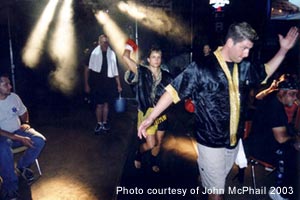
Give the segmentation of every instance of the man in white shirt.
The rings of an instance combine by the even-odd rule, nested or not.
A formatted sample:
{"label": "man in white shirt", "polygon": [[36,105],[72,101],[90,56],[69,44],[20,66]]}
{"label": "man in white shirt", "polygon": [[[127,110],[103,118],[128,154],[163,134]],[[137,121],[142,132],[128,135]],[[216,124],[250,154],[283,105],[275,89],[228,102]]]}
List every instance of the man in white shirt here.
{"label": "man in white shirt", "polygon": [[13,154],[11,149],[24,145],[28,147],[28,148],[17,163],[17,172],[30,184],[33,180],[33,174],[29,167],[39,155],[45,144],[46,138],[41,134],[29,126],[29,115],[27,109],[18,95],[10,91],[12,87],[9,80],[8,75],[0,74],[0,175],[3,180],[0,196],[0,199],[6,200],[9,199],[18,199],[18,177],[15,171]]}
{"label": "man in white shirt", "polygon": [[102,130],[106,131],[110,129],[108,122],[109,106],[117,96],[116,94],[122,91],[117,64],[117,59],[114,51],[110,48],[107,36],[105,35],[100,35],[98,41],[98,45],[92,52],[90,56],[88,68],[85,69],[85,92],[91,94],[92,100],[95,107],[95,112],[97,120],[97,124],[95,128],[95,134],[98,135]]}

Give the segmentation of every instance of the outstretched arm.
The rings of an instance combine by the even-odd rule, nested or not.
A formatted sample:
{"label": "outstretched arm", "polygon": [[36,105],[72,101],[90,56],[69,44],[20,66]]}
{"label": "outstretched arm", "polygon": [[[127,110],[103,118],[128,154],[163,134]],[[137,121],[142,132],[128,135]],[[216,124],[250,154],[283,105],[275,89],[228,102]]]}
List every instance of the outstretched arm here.
{"label": "outstretched arm", "polygon": [[276,90],[277,90],[277,82],[275,79],[270,86],[269,88],[265,89],[258,93],[255,97],[256,99],[261,100],[269,94]]}
{"label": "outstretched arm", "polygon": [[147,137],[146,133],[146,129],[153,124],[154,120],[166,109],[172,104],[173,100],[171,94],[170,94],[167,92],[165,92],[161,97],[151,113],[141,124],[138,129],[138,136],[141,140],[142,138],[143,137]]}
{"label": "outstretched arm", "polygon": [[295,27],[290,28],[290,29],[285,37],[279,34],[278,36],[279,38],[280,48],[273,58],[267,63],[266,68],[267,78],[269,78],[277,69],[282,62],[285,57],[287,52],[293,47],[295,43],[298,38],[299,34],[298,29]]}

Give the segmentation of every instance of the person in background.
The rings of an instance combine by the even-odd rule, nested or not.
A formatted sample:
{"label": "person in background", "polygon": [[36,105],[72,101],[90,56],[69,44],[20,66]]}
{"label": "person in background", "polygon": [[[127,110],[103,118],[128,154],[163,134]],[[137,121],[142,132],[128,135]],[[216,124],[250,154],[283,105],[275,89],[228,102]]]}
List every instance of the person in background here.
{"label": "person in background", "polygon": [[195,105],[195,127],[198,152],[198,165],[202,184],[205,194],[208,190],[213,192],[207,194],[209,200],[222,200],[225,190],[225,180],[233,165],[236,160],[239,147],[238,142],[243,135],[244,131],[244,113],[246,97],[246,93],[249,83],[256,85],[260,84],[263,80],[267,80],[276,70],[284,59],[287,52],[294,46],[299,34],[297,27],[292,27],[288,32],[286,36],[279,35],[280,48],[273,58],[264,65],[260,66],[255,66],[247,61],[242,60],[248,56],[250,51],[258,37],[255,30],[246,22],[230,24],[227,34],[224,46],[220,47],[210,56],[205,64],[192,63],[165,88],[166,92],[162,96],[151,113],[141,124],[138,131],[138,138],[148,137],[146,132],[147,128],[152,125],[156,118],[167,108],[173,103],[177,103],[190,95]]}
{"label": "person in background", "polygon": [[[149,65],[140,65],[135,62],[130,56],[131,52],[137,49],[137,45],[130,38],[127,42],[123,55],[123,59],[129,70],[126,73],[125,81],[132,86],[135,92],[138,103],[138,126],[142,120],[150,114],[153,108],[164,91],[164,87],[171,82],[172,78],[170,74],[166,71],[161,68],[162,60],[162,51],[158,47],[154,47],[150,49],[147,59]],[[136,153],[136,156],[134,162],[136,168],[141,168],[141,162],[143,156],[147,157],[150,153],[150,163],[151,167],[154,172],[160,171],[158,162],[157,157],[160,151],[162,141],[165,131],[167,127],[167,117],[165,113],[159,116],[154,125],[147,129],[147,136],[146,141],[141,143]]]}
{"label": "person in background", "polygon": [[206,44],[203,46],[203,55],[204,57],[209,56],[211,52],[211,48],[210,45]]}
{"label": "person in background", "polygon": [[[297,118],[299,110],[300,105],[300,101],[298,97],[291,105],[286,105],[284,106],[288,119],[289,127],[292,129],[296,129],[298,132],[299,130],[299,118]],[[281,82],[286,81],[287,77],[291,76],[296,77],[296,75],[284,74],[277,79],[279,80],[274,80],[270,86],[270,87],[267,88],[261,91],[255,96],[257,98],[255,99],[261,100],[265,98],[268,95],[276,91],[278,91],[278,86]]]}
{"label": "person in background", "polygon": [[205,63],[207,59],[211,53],[211,48],[209,44],[204,44],[202,48],[202,53],[198,52],[199,50],[194,52],[194,56],[192,57],[194,57],[193,62],[194,60],[197,64],[204,63]]}
{"label": "person in background", "polygon": [[110,48],[108,38],[106,35],[100,35],[98,39],[98,45],[92,52],[90,56],[88,68],[85,69],[85,93],[91,93],[92,102],[94,103],[95,107],[95,111],[97,122],[96,126],[94,130],[96,135],[100,134],[102,130],[107,132],[110,128],[110,125],[108,121],[109,111],[110,105],[116,97],[117,92],[122,92],[121,82],[120,82],[116,56],[114,51]]}
{"label": "person in background", "polygon": [[[245,145],[249,155],[253,156],[258,159],[269,163],[276,166],[276,182],[274,186],[277,188],[274,191],[270,190],[269,195],[271,199],[275,200],[296,199],[295,194],[297,190],[296,186],[297,182],[295,178],[294,178],[297,173],[297,157],[299,149],[300,140],[295,131],[289,128],[289,123],[287,113],[285,107],[291,107],[297,99],[297,95],[299,91],[300,86],[298,81],[295,77],[288,74],[284,74],[281,79],[276,85],[276,90],[263,98],[258,104],[256,112],[254,116],[250,136],[245,140]],[[284,193],[278,191],[278,188],[285,188],[291,191]]]}
{"label": "person in background", "polygon": [[[20,197],[18,194],[18,175],[23,178],[30,184],[34,181],[34,175],[30,167],[30,166],[39,155],[45,144],[46,138],[40,133],[33,129],[30,125],[28,111],[19,96],[11,91],[12,87],[9,79],[6,74],[0,74],[0,176],[3,180],[0,197],[1,200],[7,200],[16,199]],[[16,148],[24,145],[28,147],[28,148],[23,155],[18,161],[15,170],[12,148]]]}

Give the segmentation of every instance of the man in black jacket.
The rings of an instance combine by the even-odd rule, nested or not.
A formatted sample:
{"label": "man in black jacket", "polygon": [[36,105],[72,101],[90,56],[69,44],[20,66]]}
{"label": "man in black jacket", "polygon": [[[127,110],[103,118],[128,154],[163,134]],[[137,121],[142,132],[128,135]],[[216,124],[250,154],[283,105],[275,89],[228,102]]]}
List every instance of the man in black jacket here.
{"label": "man in black jacket", "polygon": [[196,136],[198,151],[198,163],[202,184],[205,192],[209,191],[208,198],[216,200],[222,200],[225,189],[225,180],[235,160],[238,149],[237,144],[243,132],[243,117],[246,87],[252,84],[258,84],[262,81],[269,78],[279,66],[289,49],[294,45],[298,35],[298,31],[296,27],[291,28],[285,37],[279,35],[280,49],[270,61],[264,65],[258,66],[251,65],[251,63],[242,60],[248,56],[250,50],[253,46],[253,42],[257,39],[257,35],[254,29],[248,24],[244,22],[242,23],[232,24],[229,28],[224,46],[219,48],[203,63],[199,66],[195,63],[191,63],[182,73],[177,76],[171,84],[166,87],[166,91],[156,105],[152,113],[142,123],[139,128],[138,136],[141,138],[147,136],[145,130],[153,123],[155,118],[164,110],[173,103],[176,103],[185,98],[191,96],[195,104],[195,114]]}

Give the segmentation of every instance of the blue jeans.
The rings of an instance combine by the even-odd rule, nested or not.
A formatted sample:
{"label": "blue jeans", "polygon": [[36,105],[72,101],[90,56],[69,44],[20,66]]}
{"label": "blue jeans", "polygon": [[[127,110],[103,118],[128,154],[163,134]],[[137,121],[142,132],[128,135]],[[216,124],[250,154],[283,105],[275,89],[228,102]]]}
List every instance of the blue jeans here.
{"label": "blue jeans", "polygon": [[[22,142],[11,140],[6,137],[0,136],[0,176],[2,177],[3,181],[2,189],[9,191],[18,191],[18,178],[15,172],[14,163],[14,159],[12,151],[12,148],[23,146]],[[45,144],[45,137],[41,134],[32,128],[24,131],[20,130],[15,131],[14,133],[22,136],[31,138],[33,142],[33,148],[28,148],[24,153],[20,159],[19,159],[17,164],[17,168],[22,169],[20,168],[28,167],[32,164],[39,155]]]}

